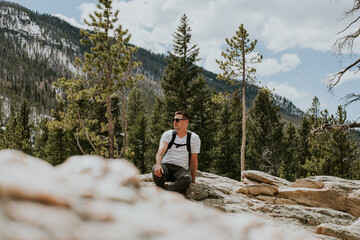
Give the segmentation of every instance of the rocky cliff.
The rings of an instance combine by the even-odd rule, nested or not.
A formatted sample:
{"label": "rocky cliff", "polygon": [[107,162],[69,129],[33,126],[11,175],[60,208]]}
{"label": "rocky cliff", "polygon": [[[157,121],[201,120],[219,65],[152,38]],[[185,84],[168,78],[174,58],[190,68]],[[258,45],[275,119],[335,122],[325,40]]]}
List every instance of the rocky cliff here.
{"label": "rocky cliff", "polygon": [[7,240],[23,239],[32,240],[62,239],[66,240],[131,239],[217,239],[267,240],[310,239],[360,239],[360,182],[322,176],[299,180],[293,183],[260,172],[248,171],[244,173],[246,181],[240,182],[208,173],[198,172],[197,184],[191,185],[184,196],[156,188],[151,181],[151,174],[141,175],[133,165],[125,160],[110,160],[92,156],[74,156],[58,167],[53,167],[42,160],[11,150],[2,150],[0,154],[0,239]]}

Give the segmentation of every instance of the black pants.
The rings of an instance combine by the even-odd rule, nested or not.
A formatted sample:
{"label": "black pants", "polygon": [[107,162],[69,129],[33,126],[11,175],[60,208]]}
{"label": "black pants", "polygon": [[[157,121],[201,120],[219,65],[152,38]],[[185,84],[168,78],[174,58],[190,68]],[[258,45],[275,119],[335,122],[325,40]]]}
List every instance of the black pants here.
{"label": "black pants", "polygon": [[[152,174],[154,183],[159,187],[160,187],[166,190],[173,191],[181,193],[184,193],[190,184],[192,180],[190,172],[182,167],[173,164],[163,163],[161,165],[164,171],[164,174],[160,177],[159,177],[154,174],[154,170],[155,166],[153,168]],[[165,186],[165,182],[172,182],[172,184],[167,186]]]}

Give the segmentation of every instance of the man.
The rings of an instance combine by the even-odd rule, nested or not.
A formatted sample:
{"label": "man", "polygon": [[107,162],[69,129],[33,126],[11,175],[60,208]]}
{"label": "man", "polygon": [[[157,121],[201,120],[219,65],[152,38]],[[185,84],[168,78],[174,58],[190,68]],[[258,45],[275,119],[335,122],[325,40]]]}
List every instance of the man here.
{"label": "man", "polygon": [[[187,144],[187,139],[189,136],[187,128],[189,123],[190,116],[187,112],[177,111],[173,120],[174,128],[176,132],[176,136],[174,142],[168,150],[169,143],[171,143],[173,138],[173,130],[169,130],[164,133],[161,138],[158,151],[156,155],[156,164],[153,169],[153,179],[156,185],[164,189],[181,193],[185,192],[191,182],[195,184],[196,174],[198,163],[198,155],[200,151],[200,144],[201,144],[199,136],[191,131],[190,144],[191,153],[189,155]],[[165,186],[165,182],[169,182],[169,181],[173,183],[171,185]]]}

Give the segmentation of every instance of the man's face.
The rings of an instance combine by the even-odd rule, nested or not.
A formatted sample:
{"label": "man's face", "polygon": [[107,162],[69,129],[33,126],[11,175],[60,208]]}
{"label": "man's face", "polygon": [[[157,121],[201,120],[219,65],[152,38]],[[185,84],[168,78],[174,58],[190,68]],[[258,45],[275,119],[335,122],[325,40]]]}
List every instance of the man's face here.
{"label": "man's face", "polygon": [[[175,130],[179,130],[185,128],[187,128],[188,122],[188,120],[183,117],[183,115],[178,114],[176,115],[175,116],[173,120],[174,128]],[[177,120],[178,119],[180,120]]]}

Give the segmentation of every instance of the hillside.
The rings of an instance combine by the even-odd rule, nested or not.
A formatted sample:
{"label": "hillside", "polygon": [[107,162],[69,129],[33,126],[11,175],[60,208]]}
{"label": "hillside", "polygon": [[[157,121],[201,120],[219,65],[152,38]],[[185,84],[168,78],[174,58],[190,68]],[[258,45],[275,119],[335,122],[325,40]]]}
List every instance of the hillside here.
{"label": "hillside", "polygon": [[[51,83],[60,77],[70,78],[80,71],[73,65],[75,57],[81,57],[87,49],[79,43],[80,37],[79,29],[58,18],[45,14],[38,14],[17,4],[4,1],[0,1],[0,39],[1,43],[0,50],[1,55],[0,62],[0,95],[10,99],[11,105],[18,104],[25,98],[37,109],[39,113],[49,114],[55,103],[55,92]],[[134,59],[143,62],[139,72],[145,75],[145,80],[142,85],[147,97],[148,109],[152,107],[156,95],[161,95],[160,81],[166,65],[166,56],[154,53],[140,47]],[[275,96],[276,101],[280,106],[281,113],[289,119],[297,120],[303,113],[292,102],[280,96]],[[214,88],[218,91],[225,91],[232,92],[238,87],[229,85],[216,79],[216,74],[204,69],[203,73],[210,88]],[[247,87],[248,108],[257,94],[258,86]]]}

